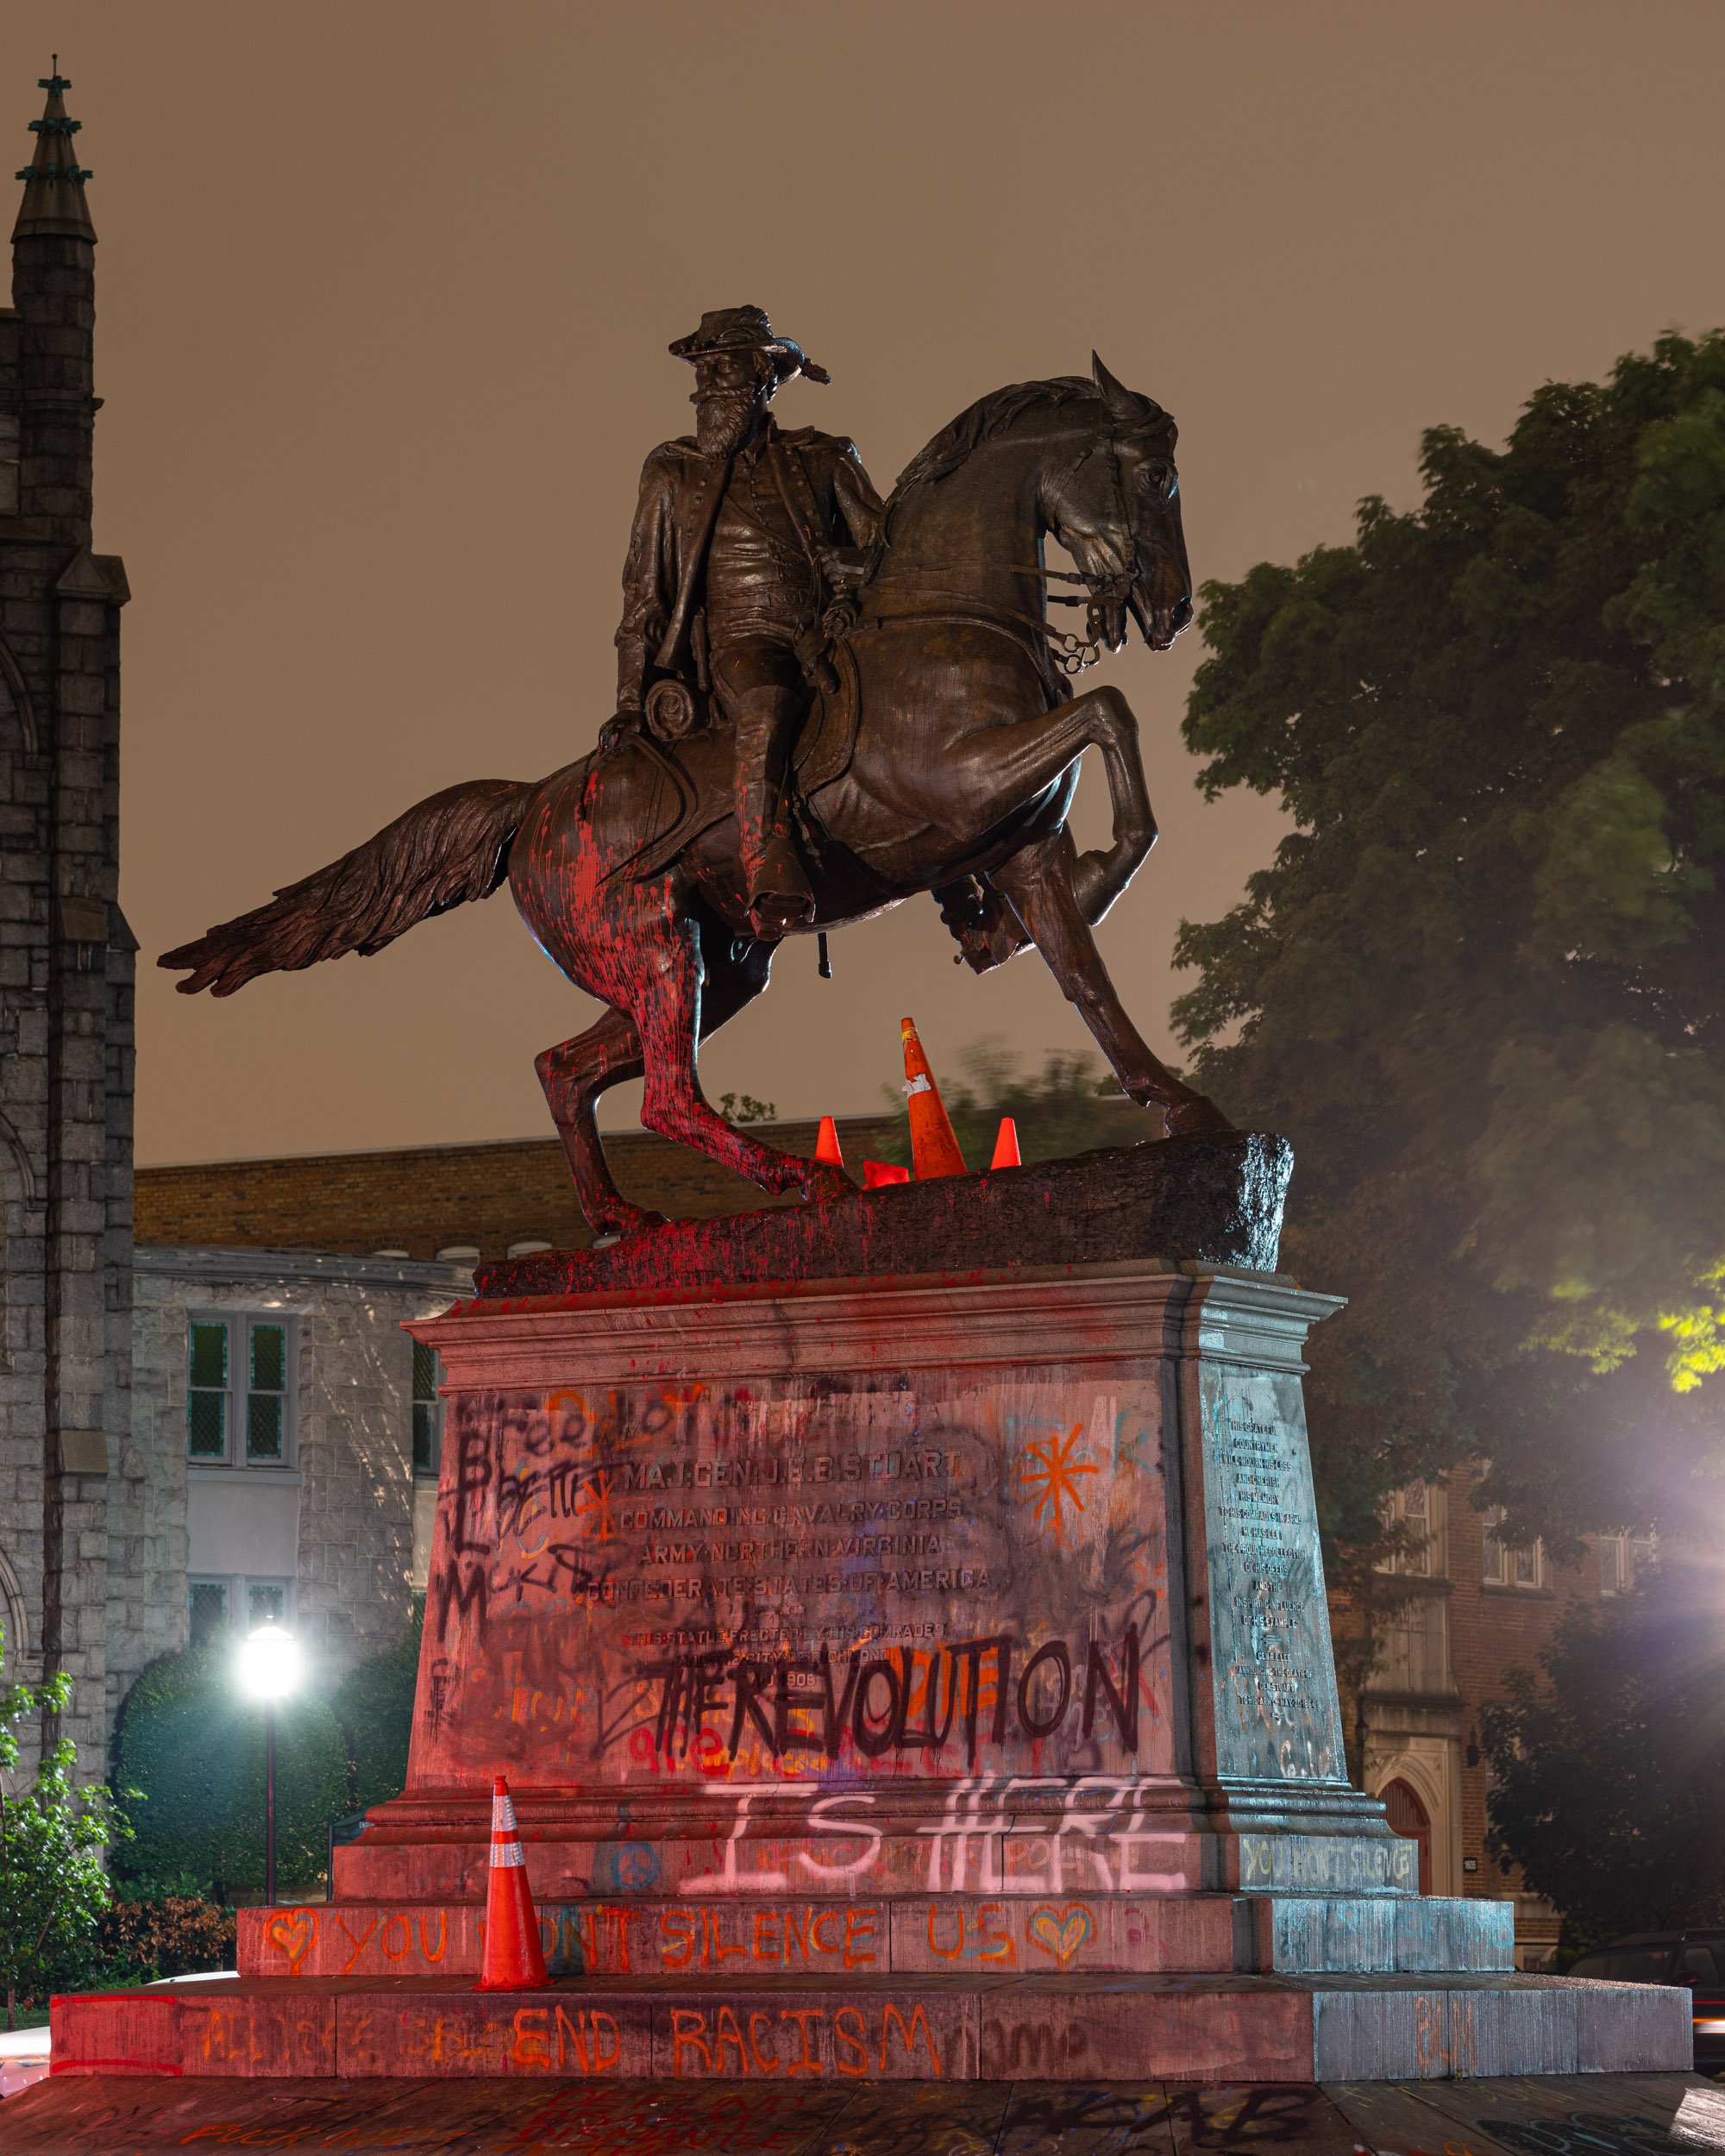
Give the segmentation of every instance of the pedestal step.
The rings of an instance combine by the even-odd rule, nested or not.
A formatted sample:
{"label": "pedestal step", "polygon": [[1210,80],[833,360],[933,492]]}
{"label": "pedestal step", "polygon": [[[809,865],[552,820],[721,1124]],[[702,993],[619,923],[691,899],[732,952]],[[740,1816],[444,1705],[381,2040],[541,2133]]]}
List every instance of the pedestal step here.
{"label": "pedestal step", "polygon": [[[1384,1833],[1210,1832],[1165,1827],[1114,1798],[1081,1790],[1066,1817],[1027,1827],[981,1824],[974,1808],[907,1826],[855,1821],[856,1799],[833,1798],[820,1832],[774,1831],[749,1816],[750,1799],[718,1790],[711,1832],[656,1833],[640,1820],[605,1834],[573,1834],[536,1824],[531,1799],[517,1805],[530,1890],[543,1902],[626,1896],[913,1896],[920,1892],[1044,1896],[1084,1891],[1150,1896],[1239,1891],[1300,1895],[1414,1896],[1418,1893],[1415,1845]],[[488,1814],[476,1810],[469,1828],[393,1823],[336,1850],[336,1891],[343,1900],[430,1902],[482,1898],[490,1852]],[[398,1800],[384,1816],[408,1810]]]}
{"label": "pedestal step", "polygon": [[[745,1986],[764,1974],[844,1978],[860,1971],[880,1974],[1386,1972],[1507,1971],[1514,1967],[1513,1904],[1506,1901],[1215,1896],[1135,1899],[1096,1895],[1049,1897],[922,1896],[872,1902],[779,1898],[680,1902],[641,1898],[542,1904],[537,1914],[548,1967],[556,1976],[643,1977]],[[240,1911],[240,1968],[261,1977],[478,1976],[483,1945],[482,1903],[384,1903]]]}
{"label": "pedestal step", "polygon": [[540,1992],[487,1995],[439,1978],[233,1979],[138,1992],[56,1998],[52,2006],[54,2073],[341,2078],[477,2076],[746,2080],[1070,2080],[1076,2077],[1298,2082],[1684,2069],[1691,2060],[1690,1999],[1682,1990],[1502,1974],[1467,1977],[882,1977],[860,1972],[840,1983],[781,1977],[730,1990],[658,1980],[562,1982]]}

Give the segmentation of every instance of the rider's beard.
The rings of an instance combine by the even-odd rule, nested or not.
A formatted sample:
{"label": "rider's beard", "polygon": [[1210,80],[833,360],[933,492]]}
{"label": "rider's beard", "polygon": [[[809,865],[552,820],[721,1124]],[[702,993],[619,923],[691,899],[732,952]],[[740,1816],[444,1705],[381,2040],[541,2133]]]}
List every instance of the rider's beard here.
{"label": "rider's beard", "polygon": [[733,455],[743,447],[754,426],[756,408],[755,397],[746,392],[712,392],[700,396],[696,407],[696,436],[700,452],[708,457],[721,458]]}

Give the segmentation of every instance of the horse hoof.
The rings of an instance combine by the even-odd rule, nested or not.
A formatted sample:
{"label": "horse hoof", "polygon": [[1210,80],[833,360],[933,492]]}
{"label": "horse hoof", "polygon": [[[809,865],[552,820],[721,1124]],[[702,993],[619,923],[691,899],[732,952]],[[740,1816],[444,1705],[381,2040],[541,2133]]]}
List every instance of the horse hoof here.
{"label": "horse hoof", "polygon": [[802,1196],[812,1202],[837,1202],[856,1195],[856,1185],[843,1169],[825,1163],[812,1163],[813,1171],[804,1179],[800,1187]]}
{"label": "horse hoof", "polygon": [[1224,1134],[1234,1131],[1237,1128],[1218,1106],[1206,1096],[1195,1095],[1165,1110],[1166,1133],[1169,1137],[1199,1133]]}
{"label": "horse hoof", "polygon": [[980,975],[1004,965],[1028,943],[1014,920],[1001,910],[1001,917],[980,924],[973,924],[958,931],[961,960]]}
{"label": "horse hoof", "polygon": [[593,1248],[609,1247],[618,1242],[650,1232],[666,1224],[668,1216],[656,1210],[630,1206],[588,1221],[593,1238]]}

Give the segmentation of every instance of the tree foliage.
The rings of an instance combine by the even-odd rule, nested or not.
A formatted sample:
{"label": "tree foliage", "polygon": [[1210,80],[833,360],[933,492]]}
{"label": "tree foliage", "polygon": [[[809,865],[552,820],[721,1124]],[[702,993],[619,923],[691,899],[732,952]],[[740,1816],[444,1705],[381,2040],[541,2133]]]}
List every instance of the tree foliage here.
{"label": "tree foliage", "polygon": [[351,1811],[363,1811],[398,1796],[405,1787],[423,1617],[423,1598],[417,1596],[411,1626],[397,1641],[348,1673],[336,1687],[331,1702],[345,1742],[349,1769],[348,1804]]}
{"label": "tree foliage", "polygon": [[1507,1702],[1481,1710],[1481,1735],[1496,1777],[1488,1802],[1492,1852],[1519,1865],[1528,1886],[1563,1911],[1569,1944],[1584,1946],[1632,1930],[1725,1921],[1725,1630],[1716,1570],[1699,1577],[1669,1564],[1647,1568],[1629,1595],[1600,1605],[1573,1604],[1540,1656],[1546,1682],[1524,1670],[1511,1672]]}
{"label": "tree foliage", "polygon": [[[129,1880],[254,1888],[264,1882],[265,1751],[262,1708],[240,1695],[225,1646],[211,1642],[147,1669],[128,1696],[118,1739],[120,1772],[143,1796],[135,1814],[135,1836],[122,1866]],[[347,1810],[348,1762],[342,1734],[329,1704],[312,1695],[282,1701],[277,1710],[277,1846],[279,1874],[284,1884],[310,1884],[325,1874],[329,1821]]]}
{"label": "tree foliage", "polygon": [[[1010,1116],[1015,1121],[1022,1159],[1026,1163],[1064,1157],[1086,1150],[1133,1143],[1145,1136],[1143,1112],[1127,1100],[1094,1056],[1049,1051],[1040,1069],[1026,1073],[1013,1052],[997,1038],[985,1037],[969,1044],[959,1056],[960,1075],[939,1081],[941,1093],[965,1160],[972,1169],[985,1169],[991,1160],[1001,1118]],[[913,1160],[906,1112],[897,1131],[877,1142],[881,1159],[908,1167]]]}
{"label": "tree foliage", "polygon": [[110,1898],[102,1856],[110,1841],[123,1839],[129,1831],[104,1788],[75,1784],[76,1749],[69,1739],[47,1735],[33,1777],[21,1777],[17,1724],[34,1718],[58,1716],[72,1702],[71,1679],[62,1672],[39,1687],[16,1683],[0,1691],[0,1977],[6,1992],[7,2027],[15,2027],[18,1997],[41,1998],[61,1971],[90,1957]]}
{"label": "tree foliage", "polygon": [[1501,452],[1443,427],[1423,439],[1424,500],[1408,514],[1363,503],[1355,542],[1204,589],[1206,643],[1185,726],[1209,796],[1237,785],[1282,798],[1295,827],[1227,918],[1182,929],[1177,958],[1201,977],[1175,1011],[1203,1083],[1241,1119],[1286,1131],[1297,1150],[1283,1263],[1351,1302],[1314,1343],[1314,1449],[1331,1538],[1368,1546],[1384,1490],[1473,1454],[1492,1463],[1484,1498],[1507,1508],[1510,1538],[1683,1520],[1718,1492],[1725,1359],[1725,335],[1665,338],[1598,385],[1549,385],[1533,397]]}

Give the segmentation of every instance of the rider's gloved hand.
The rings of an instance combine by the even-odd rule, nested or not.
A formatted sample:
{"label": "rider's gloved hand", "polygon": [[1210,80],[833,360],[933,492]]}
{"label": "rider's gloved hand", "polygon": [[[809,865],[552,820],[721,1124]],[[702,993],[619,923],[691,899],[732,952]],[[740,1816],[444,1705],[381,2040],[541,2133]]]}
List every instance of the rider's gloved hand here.
{"label": "rider's gloved hand", "polygon": [[830,588],[836,593],[856,590],[866,576],[869,558],[869,553],[863,549],[831,547],[822,549],[821,566]]}
{"label": "rider's gloved hand", "polygon": [[638,705],[619,705],[617,711],[600,728],[598,744],[600,751],[608,753],[618,748],[631,736],[641,732],[645,724],[643,710]]}

